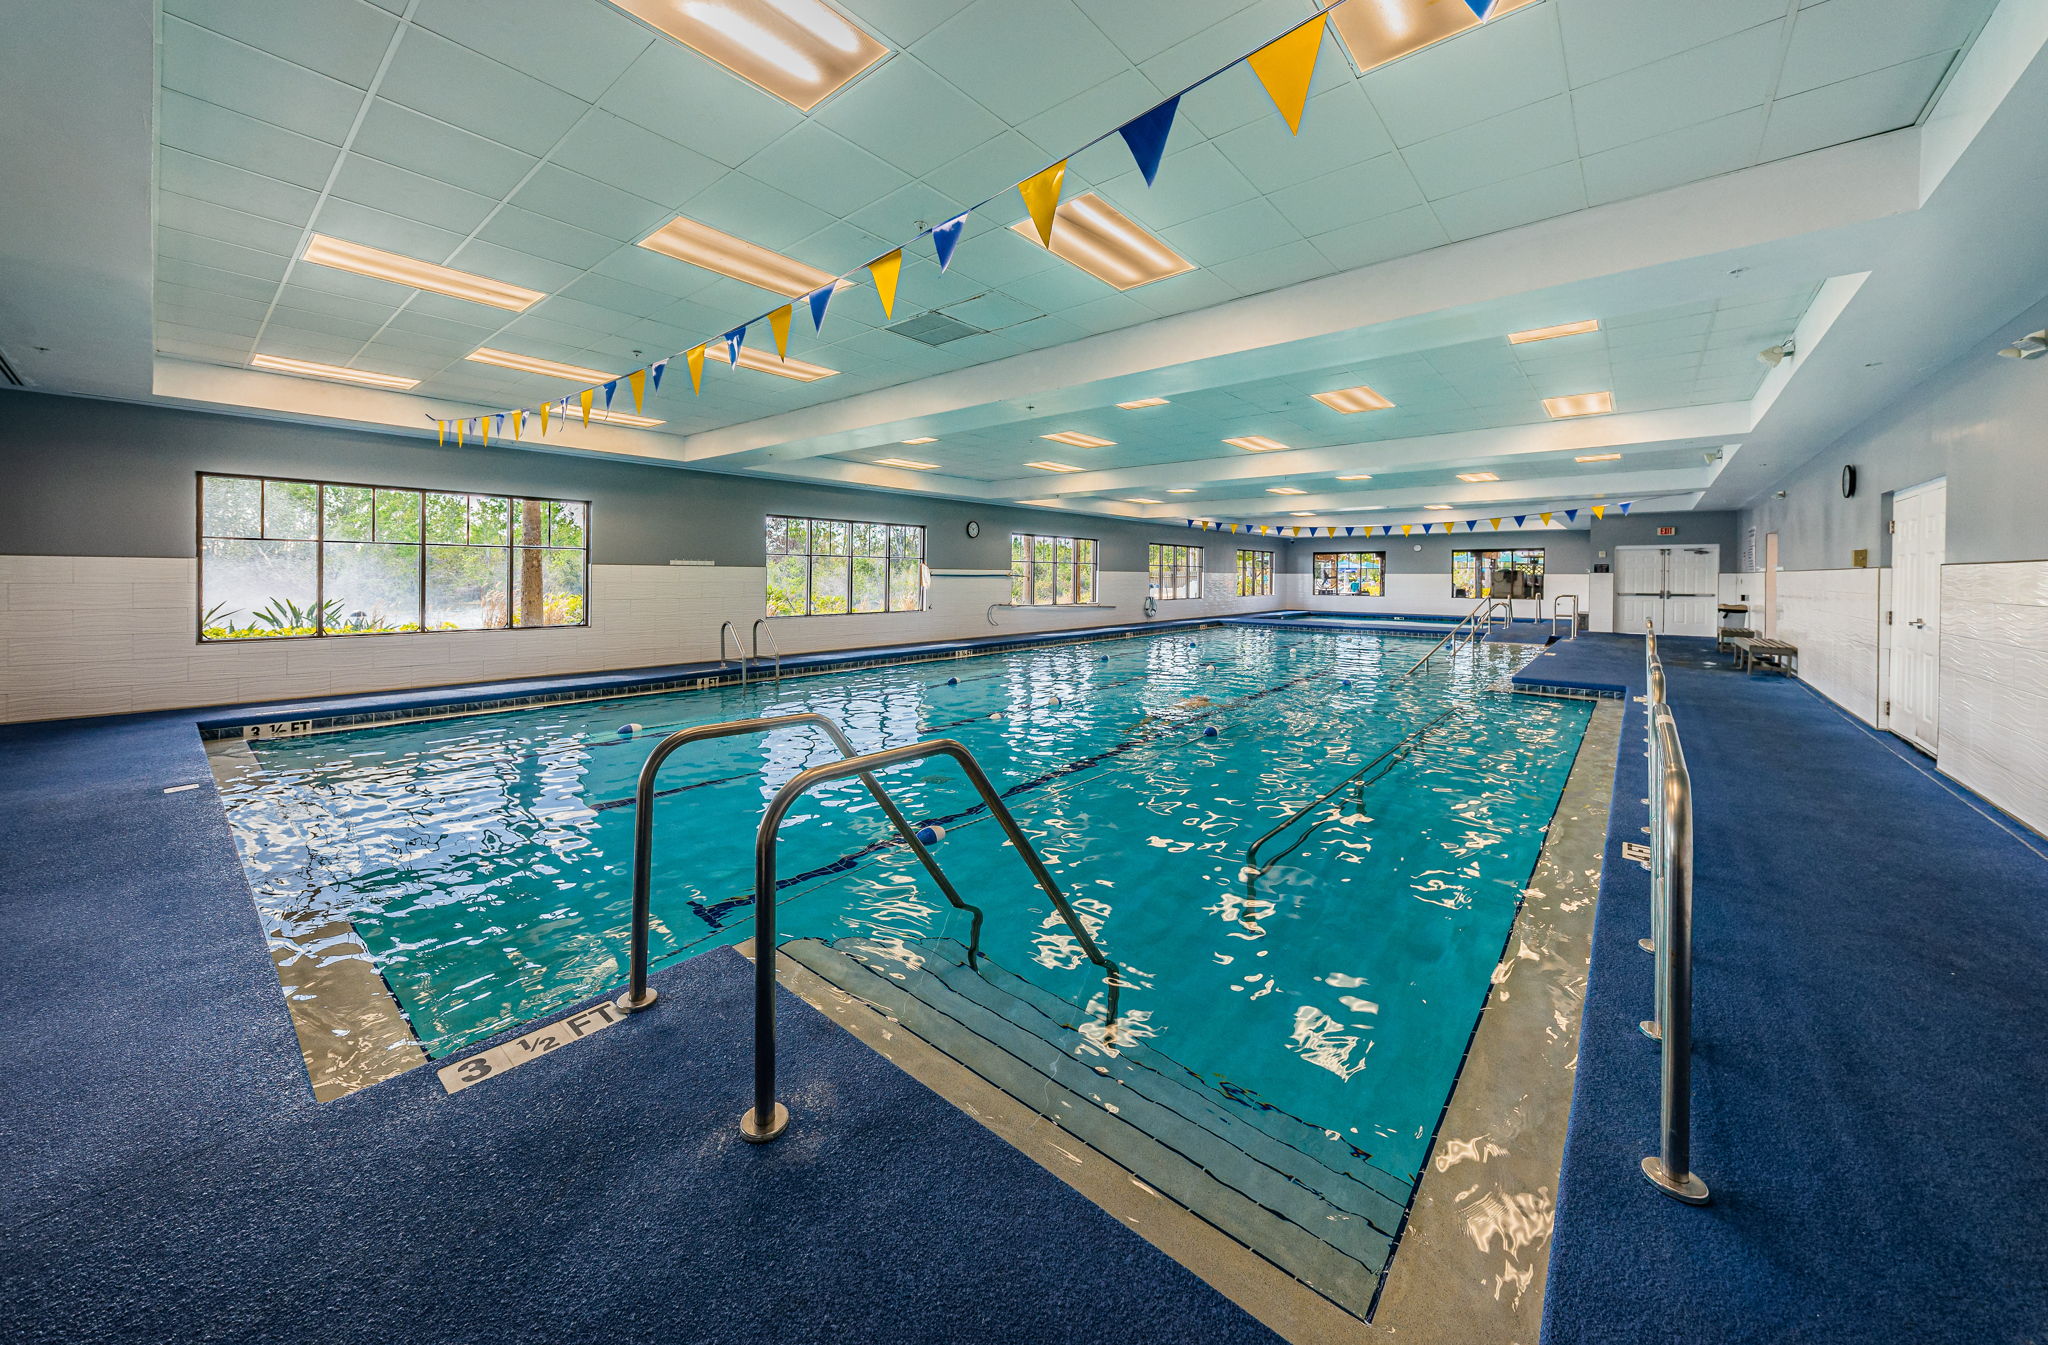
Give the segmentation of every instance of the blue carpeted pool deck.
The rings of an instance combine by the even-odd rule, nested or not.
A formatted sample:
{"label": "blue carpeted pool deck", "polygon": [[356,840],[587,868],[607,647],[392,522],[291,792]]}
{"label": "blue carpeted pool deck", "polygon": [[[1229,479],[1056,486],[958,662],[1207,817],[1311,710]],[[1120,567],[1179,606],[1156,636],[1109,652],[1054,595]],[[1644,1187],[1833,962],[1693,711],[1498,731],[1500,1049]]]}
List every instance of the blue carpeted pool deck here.
{"label": "blue carpeted pool deck", "polygon": [[[0,1283],[0,1334],[10,1341],[567,1342],[1270,1342],[1277,1336],[1051,1174],[799,1001],[784,999],[785,1091],[798,1122],[780,1143],[749,1147],[734,1132],[748,1083],[751,967],[726,949],[657,973],[665,1005],[534,1067],[449,1096],[429,1068],[316,1105],[191,713],[163,713],[0,729],[0,1000],[13,1024],[1,1086],[10,1160],[0,1174],[10,1252]],[[1705,640],[1663,642],[1697,803],[1695,1165],[1714,1193],[1702,1209],[1667,1200],[1637,1170],[1657,1138],[1657,1049],[1635,1027],[1649,1007],[1648,876],[1620,853],[1643,824],[1641,641],[1590,634],[1535,656],[1521,681],[1628,694],[1542,1336],[1546,1342],[2024,1342],[2048,1339],[2048,1228],[2033,1178],[2047,1143],[2048,861],[2027,834],[1793,680],[1735,674]]]}

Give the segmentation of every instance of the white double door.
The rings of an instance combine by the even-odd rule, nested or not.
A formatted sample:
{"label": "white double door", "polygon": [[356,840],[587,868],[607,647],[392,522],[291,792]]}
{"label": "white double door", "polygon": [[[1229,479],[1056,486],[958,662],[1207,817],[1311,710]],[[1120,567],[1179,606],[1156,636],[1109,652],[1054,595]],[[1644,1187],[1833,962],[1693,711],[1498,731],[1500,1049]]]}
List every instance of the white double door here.
{"label": "white double door", "polygon": [[1938,722],[1941,568],[1945,555],[1946,479],[1895,494],[1893,511],[1892,590],[1888,700],[1890,729],[1930,754],[1938,750]]}
{"label": "white double door", "polygon": [[1614,550],[1615,632],[1641,635],[1650,621],[1659,635],[1712,636],[1716,629],[1719,565],[1719,545],[1701,546],[1620,546]]}

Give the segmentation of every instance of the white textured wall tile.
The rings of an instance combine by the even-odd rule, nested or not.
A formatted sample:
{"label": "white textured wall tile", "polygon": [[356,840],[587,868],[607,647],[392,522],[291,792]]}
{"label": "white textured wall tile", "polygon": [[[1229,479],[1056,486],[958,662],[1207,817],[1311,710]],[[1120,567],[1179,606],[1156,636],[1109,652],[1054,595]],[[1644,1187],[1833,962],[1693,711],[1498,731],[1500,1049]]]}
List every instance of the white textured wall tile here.
{"label": "white textured wall tile", "polygon": [[1940,674],[1939,767],[1946,773],[2036,829],[2048,832],[2048,561],[1950,565],[1943,566]]}
{"label": "white textured wall tile", "polygon": [[1878,688],[1879,571],[1867,569],[1780,571],[1778,577],[1777,638],[1797,646],[1799,677],[1866,723],[1875,723],[1878,711]]}

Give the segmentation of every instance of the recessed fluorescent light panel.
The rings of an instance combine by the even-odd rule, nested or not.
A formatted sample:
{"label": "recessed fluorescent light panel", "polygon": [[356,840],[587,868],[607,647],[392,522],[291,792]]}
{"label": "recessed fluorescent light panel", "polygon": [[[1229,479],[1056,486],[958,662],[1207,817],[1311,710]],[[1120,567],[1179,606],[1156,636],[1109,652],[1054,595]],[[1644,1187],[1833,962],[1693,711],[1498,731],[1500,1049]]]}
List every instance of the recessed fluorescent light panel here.
{"label": "recessed fluorescent light panel", "polygon": [[921,445],[937,441],[935,437],[926,436],[909,439],[901,442],[907,446]]}
{"label": "recessed fluorescent light panel", "polygon": [[[1465,2],[1445,3],[1440,0],[1373,0],[1372,4],[1340,3],[1327,6],[1330,21],[1361,74],[1480,24],[1480,19]],[[1516,6],[1509,0],[1500,0],[1495,12]]]}
{"label": "recessed fluorescent light panel", "polygon": [[1507,339],[1512,344],[1523,344],[1548,340],[1575,335],[1596,332],[1600,329],[1598,319],[1589,319],[1583,321],[1573,322],[1509,333]]}
{"label": "recessed fluorescent light panel", "polygon": [[1154,505],[1162,503],[1160,500],[1143,497],[1127,497],[1125,502],[1137,504]]}
{"label": "recessed fluorescent light panel", "polygon": [[1550,418],[1567,418],[1610,413],[1614,410],[1613,394],[1610,390],[1543,399],[1543,405]]}
{"label": "recessed fluorescent light panel", "polygon": [[1335,479],[1339,481],[1360,481],[1373,479],[1370,474],[1351,474],[1337,476]]}
{"label": "recessed fluorescent light panel", "polygon": [[1623,455],[1618,452],[1598,454],[1575,456],[1575,462],[1584,463],[1602,462],[1619,460]]}
{"label": "recessed fluorescent light panel", "polygon": [[[1092,192],[1086,192],[1057,206],[1050,250],[1060,258],[1123,291],[1195,269],[1194,265]],[[1028,218],[1011,225],[1012,230],[1036,243],[1038,239],[1036,225]]]}
{"label": "recessed fluorescent light panel", "polygon": [[1174,494],[1193,493],[1197,493],[1197,488],[1169,488],[1166,493]]}
{"label": "recessed fluorescent light panel", "polygon": [[835,282],[834,276],[758,245],[679,215],[654,233],[639,241],[639,246],[790,298],[801,297]]}
{"label": "recessed fluorescent light panel", "polygon": [[1343,414],[1350,414],[1392,408],[1395,404],[1368,386],[1361,385],[1352,388],[1312,394],[1314,399]]}
{"label": "recessed fluorescent light panel", "polygon": [[1169,399],[1154,397],[1116,403],[1118,409],[1140,409],[1169,404]]}
{"label": "recessed fluorescent light panel", "polygon": [[439,265],[314,233],[300,256],[308,262],[510,311],[522,311],[545,297],[544,293]]}
{"label": "recessed fluorescent light panel", "polygon": [[1300,495],[1308,493],[1304,488],[1284,487],[1278,487],[1268,488],[1268,493],[1279,495]]}
{"label": "recessed fluorescent light panel", "polygon": [[891,51],[823,0],[610,0],[616,7],[721,65],[747,81],[806,112],[882,60]]}
{"label": "recessed fluorescent light panel", "polygon": [[1500,479],[1494,472],[1481,472],[1463,473],[1457,474],[1459,480],[1470,483],[1489,482],[1494,482]]}
{"label": "recessed fluorescent light panel", "polygon": [[466,360],[548,377],[573,380],[586,385],[598,384],[611,380],[613,375],[603,371],[545,360],[487,347],[480,348],[465,356]]}
{"label": "recessed fluorescent light panel", "polygon": [[1287,445],[1263,436],[1252,435],[1226,439],[1221,442],[1253,452],[1273,451],[1287,449]]}
{"label": "recessed fluorescent light panel", "polygon": [[916,470],[937,470],[938,464],[897,457],[887,457],[874,460],[876,464],[893,467]]}
{"label": "recessed fluorescent light panel", "polygon": [[1289,516],[1300,518],[1310,517],[1314,516],[1313,511],[1290,511]]}
{"label": "recessed fluorescent light panel", "polygon": [[1429,510],[1447,510],[1452,507],[1447,504],[1428,504],[1422,507]]}
{"label": "recessed fluorescent light panel", "polygon": [[1113,446],[1113,441],[1079,432],[1065,431],[1039,436],[1043,439],[1069,446],[1083,448],[1093,448]]}
{"label": "recessed fluorescent light panel", "polygon": [[[605,423],[637,428],[649,428],[665,424],[664,420],[617,411],[609,411],[594,407],[588,415],[593,423]],[[559,419],[572,420],[580,418],[582,414],[580,406],[571,405]]]}
{"label": "recessed fluorescent light panel", "polygon": [[[793,359],[779,359],[773,355],[750,347],[742,347],[739,360],[739,368],[769,373],[802,382],[810,382],[836,375],[839,371]],[[711,360],[724,363],[730,362],[724,345],[707,346],[706,357]]]}
{"label": "recessed fluorescent light panel", "polygon": [[419,380],[355,369],[262,354],[251,357],[252,367],[275,372],[343,381],[375,387],[393,389],[408,389],[417,385]]}
{"label": "recessed fluorescent light panel", "polygon": [[1057,473],[1072,473],[1079,472],[1085,469],[1075,466],[1053,461],[1032,461],[1024,465],[1035,469]]}

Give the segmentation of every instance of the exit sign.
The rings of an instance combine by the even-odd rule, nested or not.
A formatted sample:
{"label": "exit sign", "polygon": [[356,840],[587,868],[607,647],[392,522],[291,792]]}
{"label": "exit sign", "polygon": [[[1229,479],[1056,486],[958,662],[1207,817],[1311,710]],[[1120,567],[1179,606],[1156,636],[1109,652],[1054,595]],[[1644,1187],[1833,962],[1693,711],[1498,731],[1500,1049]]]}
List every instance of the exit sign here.
{"label": "exit sign", "polygon": [[1677,532],[1676,526],[1660,526],[1657,530],[1657,536],[1675,536]]}

